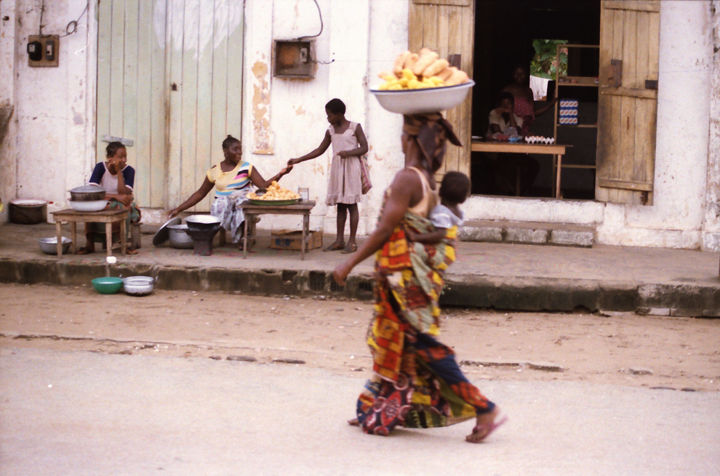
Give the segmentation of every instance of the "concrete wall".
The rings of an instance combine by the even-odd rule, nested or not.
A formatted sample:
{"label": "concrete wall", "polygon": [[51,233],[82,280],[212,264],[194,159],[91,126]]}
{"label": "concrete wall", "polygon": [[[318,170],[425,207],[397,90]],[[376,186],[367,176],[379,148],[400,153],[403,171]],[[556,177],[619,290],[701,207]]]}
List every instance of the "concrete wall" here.
{"label": "concrete wall", "polygon": [[[266,176],[274,174],[288,159],[308,152],[319,144],[327,127],[323,105],[334,96],[346,101],[349,119],[362,123],[370,144],[369,159],[374,187],[361,205],[361,235],[373,229],[383,191],[402,164],[399,140],[402,119],[381,109],[366,90],[379,81],[375,75],[388,67],[407,44],[407,0],[319,0],[325,28],[316,40],[317,74],[313,80],[291,80],[272,77],[272,40],[314,35],[320,30],[320,20],[313,0],[245,0],[246,35],[244,57],[243,140],[244,154]],[[565,201],[474,196],[464,206],[469,219],[504,219],[593,224],[597,227],[597,242],[605,244],[720,249],[720,159],[719,155],[720,70],[717,49],[717,0],[710,2],[663,1],[661,5],[660,66],[654,205],[650,206],[614,205],[588,201]],[[0,145],[0,192],[5,202],[16,197],[64,201],[67,189],[85,180],[95,159],[93,155],[96,37],[94,4],[80,22],[77,34],[61,39],[60,67],[48,69],[28,68],[25,50],[27,35],[37,32],[40,0],[3,0],[0,5],[3,27],[0,42],[0,107],[7,102],[15,109],[4,141]],[[324,205],[330,154],[299,165],[282,183],[289,188],[307,186],[318,203],[311,220],[311,227],[334,231],[335,209]],[[66,24],[81,13],[85,0],[46,1],[45,33],[63,32]],[[260,227],[268,228],[297,227],[295,220],[265,217]]]}

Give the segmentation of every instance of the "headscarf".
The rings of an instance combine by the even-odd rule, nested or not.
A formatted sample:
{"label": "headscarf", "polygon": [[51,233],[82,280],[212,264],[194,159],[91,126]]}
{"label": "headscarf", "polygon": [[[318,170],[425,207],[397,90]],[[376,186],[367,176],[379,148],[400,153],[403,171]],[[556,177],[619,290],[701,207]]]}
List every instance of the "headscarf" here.
{"label": "headscarf", "polygon": [[407,134],[417,143],[430,172],[434,172],[442,165],[445,149],[445,144],[446,140],[457,146],[462,146],[462,144],[455,134],[451,124],[439,113],[434,113],[407,115],[403,115],[404,119],[403,132]]}

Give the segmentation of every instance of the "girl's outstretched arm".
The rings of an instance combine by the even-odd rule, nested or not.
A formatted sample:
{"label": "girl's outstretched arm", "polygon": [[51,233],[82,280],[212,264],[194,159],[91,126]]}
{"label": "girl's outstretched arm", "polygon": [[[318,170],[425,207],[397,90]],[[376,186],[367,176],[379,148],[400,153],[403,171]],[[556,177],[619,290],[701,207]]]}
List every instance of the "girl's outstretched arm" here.
{"label": "girl's outstretched arm", "polygon": [[323,154],[327,150],[331,143],[330,133],[326,130],[325,135],[322,141],[318,147],[312,151],[300,157],[296,158],[290,159],[287,164],[291,166],[307,160],[313,159]]}
{"label": "girl's outstretched arm", "polygon": [[344,158],[357,156],[360,157],[367,153],[369,149],[368,145],[367,140],[360,124],[358,123],[355,131],[358,142],[358,148],[339,152],[337,155]]}

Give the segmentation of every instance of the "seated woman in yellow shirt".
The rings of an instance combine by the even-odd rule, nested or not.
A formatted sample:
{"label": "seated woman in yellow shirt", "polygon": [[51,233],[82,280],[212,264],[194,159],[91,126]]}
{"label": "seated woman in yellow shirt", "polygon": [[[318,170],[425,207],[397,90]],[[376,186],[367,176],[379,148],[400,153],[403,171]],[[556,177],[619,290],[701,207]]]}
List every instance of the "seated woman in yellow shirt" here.
{"label": "seated woman in yellow shirt", "polygon": [[269,180],[265,180],[250,162],[242,161],[242,151],[241,142],[229,134],[222,144],[225,159],[208,170],[205,178],[199,189],[180,205],[169,212],[169,217],[173,217],[198,203],[215,187],[215,197],[211,205],[211,214],[221,220],[221,226],[231,234],[233,243],[239,243],[242,234],[244,219],[243,211],[239,206],[244,200],[250,189],[251,184],[262,189],[269,187],[272,182],[278,180],[291,171],[292,166],[286,167]]}

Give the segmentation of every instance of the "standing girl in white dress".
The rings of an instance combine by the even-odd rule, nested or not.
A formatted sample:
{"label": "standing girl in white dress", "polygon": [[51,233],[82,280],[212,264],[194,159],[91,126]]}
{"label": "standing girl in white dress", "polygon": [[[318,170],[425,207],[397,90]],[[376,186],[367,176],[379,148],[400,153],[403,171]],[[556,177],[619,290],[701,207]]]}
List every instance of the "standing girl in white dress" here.
{"label": "standing girl in white dress", "polygon": [[[340,99],[334,98],[325,105],[327,119],[330,124],[320,145],[312,151],[300,157],[288,160],[288,165],[292,166],[301,162],[315,158],[321,155],[332,145],[333,156],[330,171],[327,197],[326,201],[327,205],[337,205],[337,237],[335,241],[323,250],[325,251],[340,250],[344,253],[351,253],[357,250],[356,235],[359,219],[358,204],[361,200],[363,194],[362,187],[362,156],[368,152],[368,146],[366,138],[360,124],[349,121],[345,118],[346,106]],[[346,245],[344,238],[344,233],[346,217],[349,213],[350,219],[350,235]]]}

